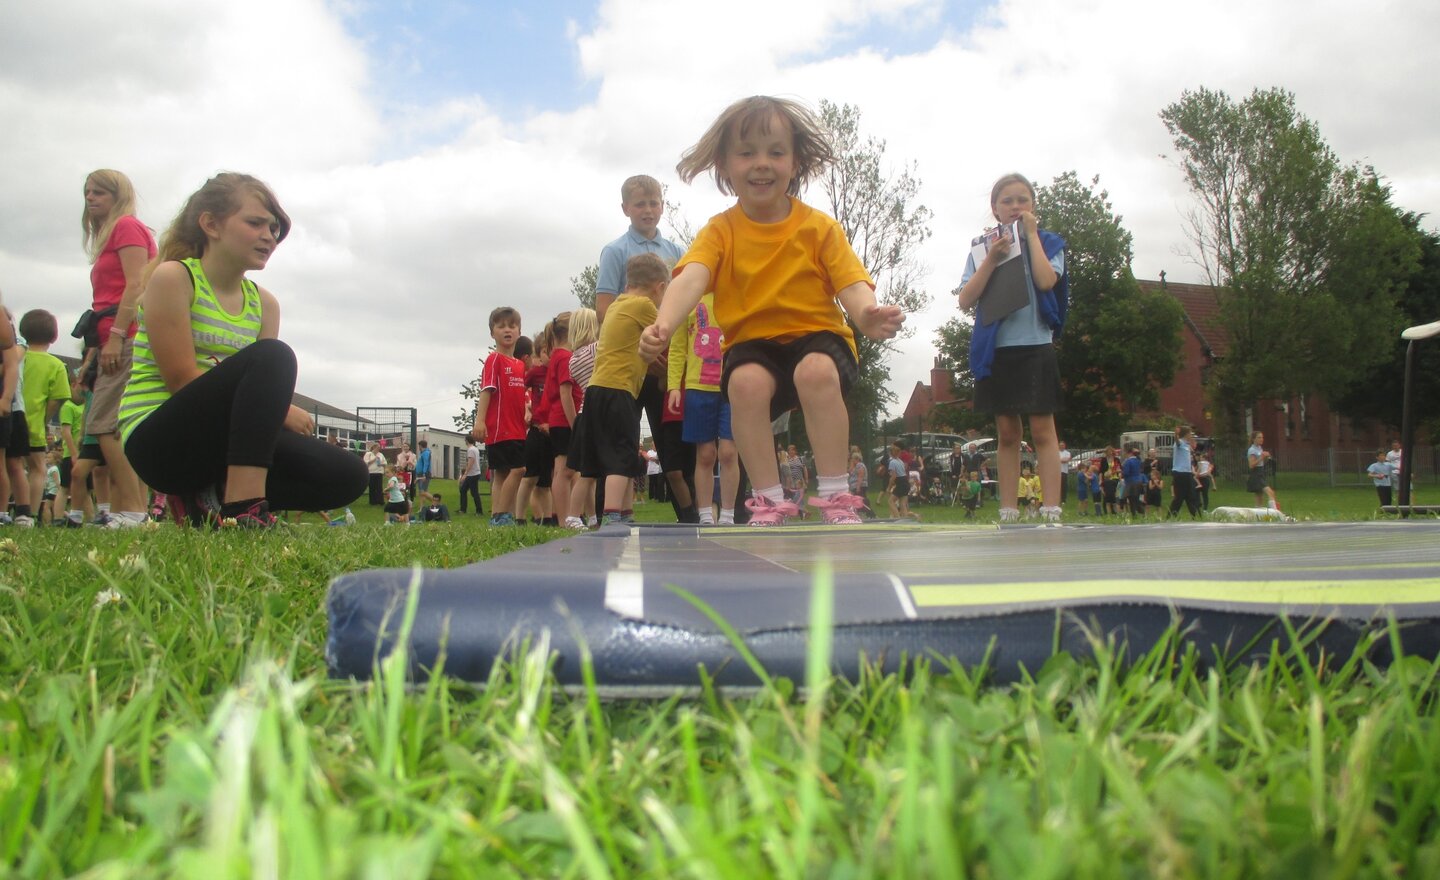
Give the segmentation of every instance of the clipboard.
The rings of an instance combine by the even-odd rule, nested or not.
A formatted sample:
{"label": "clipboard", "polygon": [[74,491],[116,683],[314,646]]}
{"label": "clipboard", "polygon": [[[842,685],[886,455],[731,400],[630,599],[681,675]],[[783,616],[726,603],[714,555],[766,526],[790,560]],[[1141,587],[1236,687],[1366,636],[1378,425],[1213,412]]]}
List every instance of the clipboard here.
{"label": "clipboard", "polygon": [[1018,223],[1008,228],[998,226],[972,241],[972,256],[978,266],[991,246],[1007,231],[1012,235],[1010,254],[994,269],[978,301],[977,315],[984,325],[988,326],[1029,305],[1031,301],[1025,239],[1019,234]]}

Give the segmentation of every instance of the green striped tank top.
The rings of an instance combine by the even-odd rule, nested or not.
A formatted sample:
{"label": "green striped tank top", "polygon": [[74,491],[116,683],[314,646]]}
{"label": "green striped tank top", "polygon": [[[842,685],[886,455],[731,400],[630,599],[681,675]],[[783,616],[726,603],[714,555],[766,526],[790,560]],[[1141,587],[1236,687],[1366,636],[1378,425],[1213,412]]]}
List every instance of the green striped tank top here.
{"label": "green striped tank top", "polygon": [[[256,285],[248,279],[242,279],[244,302],[240,315],[231,315],[220,307],[198,258],[188,258],[182,261],[192,277],[191,329],[197,367],[205,372],[229,356],[257,340],[261,326],[261,302]],[[122,442],[127,441],[134,428],[170,397],[149,345],[142,298],[139,314],[139,331],[134,340],[132,370],[119,407],[119,418]]]}

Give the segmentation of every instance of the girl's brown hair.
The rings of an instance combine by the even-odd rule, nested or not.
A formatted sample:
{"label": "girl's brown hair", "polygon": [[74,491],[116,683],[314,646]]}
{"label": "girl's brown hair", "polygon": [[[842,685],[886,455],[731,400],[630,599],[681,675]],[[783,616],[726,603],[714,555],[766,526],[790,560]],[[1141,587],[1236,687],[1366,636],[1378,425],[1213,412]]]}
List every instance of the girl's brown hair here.
{"label": "girl's brown hair", "polygon": [[156,258],[147,268],[146,278],[163,262],[203,256],[209,240],[199,222],[201,215],[208,213],[221,221],[240,210],[243,194],[252,193],[275,218],[277,227],[275,238],[277,244],[285,239],[291,229],[291,221],[268,186],[251,175],[231,172],[222,172],[209,179],[200,189],[190,196],[181,211],[161,237]]}
{"label": "girl's brown hair", "polygon": [[110,193],[114,198],[112,209],[105,218],[93,218],[88,210],[82,208],[82,242],[92,264],[98,258],[118,222],[123,216],[134,216],[136,197],[134,188],[127,175],[112,169],[99,169],[90,173],[86,179],[86,189],[92,184]]}
{"label": "girl's brown hair", "polygon": [[559,314],[550,322],[550,328],[553,342],[552,349],[564,348],[569,350],[569,329],[572,313],[568,311]]}
{"label": "girl's brown hair", "polygon": [[735,192],[723,175],[722,166],[734,134],[743,139],[756,126],[761,134],[769,134],[773,118],[778,116],[788,124],[792,132],[795,169],[786,193],[795,197],[805,183],[836,158],[823,126],[810,110],[800,103],[787,99],[768,96],[752,96],[733,103],[717,118],[698,142],[685,151],[676,167],[680,179],[688,184],[705,171],[711,171],[721,192],[731,196]]}

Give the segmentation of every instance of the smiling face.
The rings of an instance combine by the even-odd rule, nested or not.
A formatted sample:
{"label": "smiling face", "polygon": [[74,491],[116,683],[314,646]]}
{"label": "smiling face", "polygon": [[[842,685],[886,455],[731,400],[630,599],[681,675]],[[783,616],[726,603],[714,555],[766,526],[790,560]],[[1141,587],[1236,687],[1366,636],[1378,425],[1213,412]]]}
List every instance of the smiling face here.
{"label": "smiling face", "polygon": [[281,226],[278,220],[257,195],[251,192],[243,192],[238,210],[223,218],[218,218],[209,213],[201,214],[200,223],[208,238],[208,249],[213,248],[221,255],[234,260],[245,270],[264,269],[277,244]]}
{"label": "smiling face", "polygon": [[659,192],[651,192],[641,188],[630,195],[622,205],[622,210],[638,233],[648,239],[653,239],[664,211],[664,202]]}
{"label": "smiling face", "polygon": [[992,211],[999,222],[1003,224],[1013,223],[1023,212],[1034,212],[1034,197],[1029,187],[1024,182],[1014,181],[1003,187],[992,204]]}
{"label": "smiling face", "polygon": [[775,223],[789,215],[790,204],[787,192],[795,172],[794,135],[787,120],[778,114],[772,114],[766,124],[753,124],[742,134],[738,120],[730,132],[723,161],[723,177],[737,197],[742,210],[752,220],[762,223]]}

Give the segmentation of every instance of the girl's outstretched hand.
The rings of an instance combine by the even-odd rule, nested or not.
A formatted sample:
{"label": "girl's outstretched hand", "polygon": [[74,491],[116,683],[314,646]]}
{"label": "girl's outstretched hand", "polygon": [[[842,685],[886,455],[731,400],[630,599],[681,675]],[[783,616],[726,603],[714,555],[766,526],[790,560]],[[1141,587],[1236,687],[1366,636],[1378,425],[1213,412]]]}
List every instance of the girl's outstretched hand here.
{"label": "girl's outstretched hand", "polygon": [[897,334],[904,322],[904,314],[899,305],[873,304],[862,310],[856,323],[861,332],[868,338],[880,340],[892,338]]}

